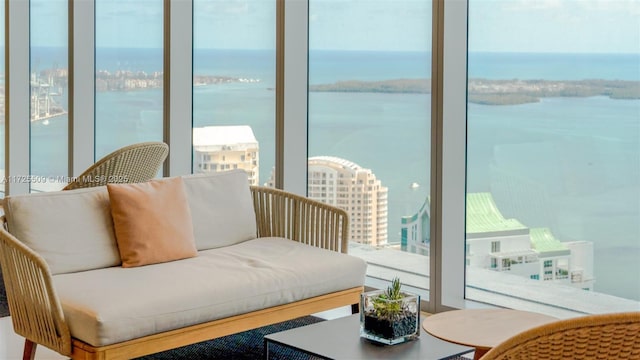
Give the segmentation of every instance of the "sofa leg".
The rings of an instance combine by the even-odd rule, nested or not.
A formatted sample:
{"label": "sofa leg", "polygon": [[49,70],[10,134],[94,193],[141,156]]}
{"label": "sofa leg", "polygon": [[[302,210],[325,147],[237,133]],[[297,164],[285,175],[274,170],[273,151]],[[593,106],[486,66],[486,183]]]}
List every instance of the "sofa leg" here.
{"label": "sofa leg", "polygon": [[23,360],[34,360],[37,346],[37,344],[32,341],[25,339],[25,342],[23,356]]}
{"label": "sofa leg", "polygon": [[351,307],[352,314],[356,314],[359,313],[359,304],[352,304]]}

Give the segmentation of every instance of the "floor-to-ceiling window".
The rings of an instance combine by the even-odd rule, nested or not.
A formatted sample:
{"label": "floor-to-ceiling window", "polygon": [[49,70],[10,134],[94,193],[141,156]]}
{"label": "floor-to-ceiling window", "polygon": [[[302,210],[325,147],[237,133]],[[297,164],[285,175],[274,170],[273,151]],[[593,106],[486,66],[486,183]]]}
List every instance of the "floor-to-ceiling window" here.
{"label": "floor-to-ceiling window", "polygon": [[469,5],[468,67],[466,259],[467,263],[466,298],[505,306],[530,308],[530,301],[546,305],[544,310],[561,316],[637,309],[640,299],[640,225],[640,46],[639,23],[640,3],[632,1],[599,2],[594,1],[517,2],[470,0]]}
{"label": "floor-to-ceiling window", "polygon": [[30,0],[30,165],[30,177],[26,178],[30,184],[31,191],[43,191],[58,190],[66,184],[65,178],[68,174],[68,85],[68,5],[66,0]]}
{"label": "floor-to-ceiling window", "polygon": [[194,35],[193,58],[194,67],[193,98],[193,173],[204,173],[238,169],[246,170],[251,185],[260,185],[266,183],[275,164],[275,41],[276,1],[251,1],[233,2],[217,0],[194,0]]}
{"label": "floor-to-ceiling window", "polygon": [[369,264],[368,271],[369,279],[389,280],[398,275],[405,284],[428,291],[429,259],[430,120],[431,34],[431,1],[338,1],[310,0],[309,6],[309,103],[308,196],[342,208],[350,215],[350,254],[365,257]]}
{"label": "floor-to-ceiling window", "polygon": [[95,143],[97,159],[116,149],[133,143],[147,141],[161,141],[163,137],[163,64],[164,4],[162,0],[95,0],[95,45],[96,49],[95,62]]}
{"label": "floor-to-ceiling window", "polygon": [[[613,303],[638,305],[638,234],[639,132],[637,33],[638,2],[627,1],[609,2],[520,2],[471,0],[469,12],[468,179],[467,298],[501,304],[499,299],[486,298],[486,290],[503,291],[526,283],[530,292],[520,293],[518,301],[541,293],[558,300],[558,293],[538,289],[575,287],[592,289],[577,293],[586,297],[604,295],[616,297]],[[371,278],[388,279],[395,275],[418,288],[428,288],[429,172],[431,37],[431,1],[309,1],[309,169],[309,195],[348,209],[352,219],[352,254],[367,253]],[[259,185],[270,181],[275,155],[274,103],[275,99],[275,1],[234,2],[195,0],[194,5],[193,118],[180,119],[190,128],[219,127],[194,140],[192,157],[179,160],[192,164],[194,172],[230,169],[243,163]],[[131,142],[162,139],[163,93],[163,34],[166,30],[163,1],[96,1],[96,101],[95,136],[96,158]],[[31,75],[38,90],[50,89],[47,96],[37,94],[38,111],[29,136],[11,139],[14,145],[31,140],[31,175],[67,176],[68,143],[65,116],[53,114],[51,108],[66,109],[64,75],[66,50],[48,52],[62,56],[45,57],[42,48],[67,47],[67,1],[31,1],[31,60]],[[215,144],[220,133],[231,156],[218,159],[200,150],[199,145]],[[15,169],[23,160],[13,161],[14,175],[29,175]],[[240,153],[230,147],[248,139]],[[285,27],[286,32],[304,31],[289,23]],[[467,93],[462,89],[455,96],[463,99]],[[31,80],[12,77],[12,83]],[[495,229],[500,224],[509,237]],[[74,118],[75,123],[94,119]],[[95,101],[89,94],[81,101]],[[306,138],[306,132],[291,135]]]}

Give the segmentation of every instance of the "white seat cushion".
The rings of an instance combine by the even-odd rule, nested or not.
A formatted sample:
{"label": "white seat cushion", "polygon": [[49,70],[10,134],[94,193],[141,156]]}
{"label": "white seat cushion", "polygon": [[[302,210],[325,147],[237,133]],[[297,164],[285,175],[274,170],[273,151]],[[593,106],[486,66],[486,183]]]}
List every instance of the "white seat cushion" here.
{"label": "white seat cushion", "polygon": [[282,238],[259,238],[226,247],[202,251],[194,258],[134,268],[115,267],[84,272],[56,275],[54,281],[72,336],[95,346],[102,346],[165,331],[300,300],[364,285],[366,263],[360,258],[313,247]]}

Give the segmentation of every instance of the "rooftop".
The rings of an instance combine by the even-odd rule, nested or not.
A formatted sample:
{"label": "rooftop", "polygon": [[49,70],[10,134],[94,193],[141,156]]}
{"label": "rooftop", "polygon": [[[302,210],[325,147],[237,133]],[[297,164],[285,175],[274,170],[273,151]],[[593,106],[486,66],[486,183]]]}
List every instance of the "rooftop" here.
{"label": "rooftop", "polygon": [[528,228],[515,219],[505,219],[497,207],[490,193],[468,193],[466,198],[467,202],[466,209],[466,232],[469,234],[505,231],[524,230]]}
{"label": "rooftop", "polygon": [[248,144],[256,145],[258,143],[250,126],[244,125],[240,126],[215,126],[197,127],[193,128],[193,146],[220,146],[225,145]]}
{"label": "rooftop", "polygon": [[310,165],[339,165],[346,169],[349,169],[355,171],[363,169],[358,165],[348,160],[343,159],[338,157],[328,156],[313,156],[315,157],[310,157],[308,161]]}
{"label": "rooftop", "polygon": [[554,252],[555,253],[565,251],[569,251],[566,245],[557,240],[548,228],[530,228],[530,237],[533,250],[534,249],[541,254]]}

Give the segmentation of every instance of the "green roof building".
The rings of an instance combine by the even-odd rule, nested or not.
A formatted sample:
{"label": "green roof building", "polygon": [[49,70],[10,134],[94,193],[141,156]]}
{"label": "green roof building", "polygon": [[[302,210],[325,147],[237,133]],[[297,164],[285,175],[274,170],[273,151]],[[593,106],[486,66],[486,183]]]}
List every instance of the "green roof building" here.
{"label": "green roof building", "polygon": [[[556,238],[549,228],[529,228],[518,220],[504,217],[490,192],[468,193],[466,197],[466,260],[468,269],[478,268],[489,269],[501,272],[508,272],[534,280],[552,281],[591,290],[593,286],[593,246],[591,242],[578,241],[563,243]],[[429,210],[430,202],[428,198],[417,213],[402,218],[401,229],[401,238],[402,250],[427,255],[429,247]]]}
{"label": "green roof building", "polygon": [[494,236],[521,235],[529,233],[529,229],[524,225],[515,219],[506,219],[501,213],[495,203],[491,194],[482,192],[484,193],[468,193],[466,199],[466,226],[467,238],[482,238]]}

